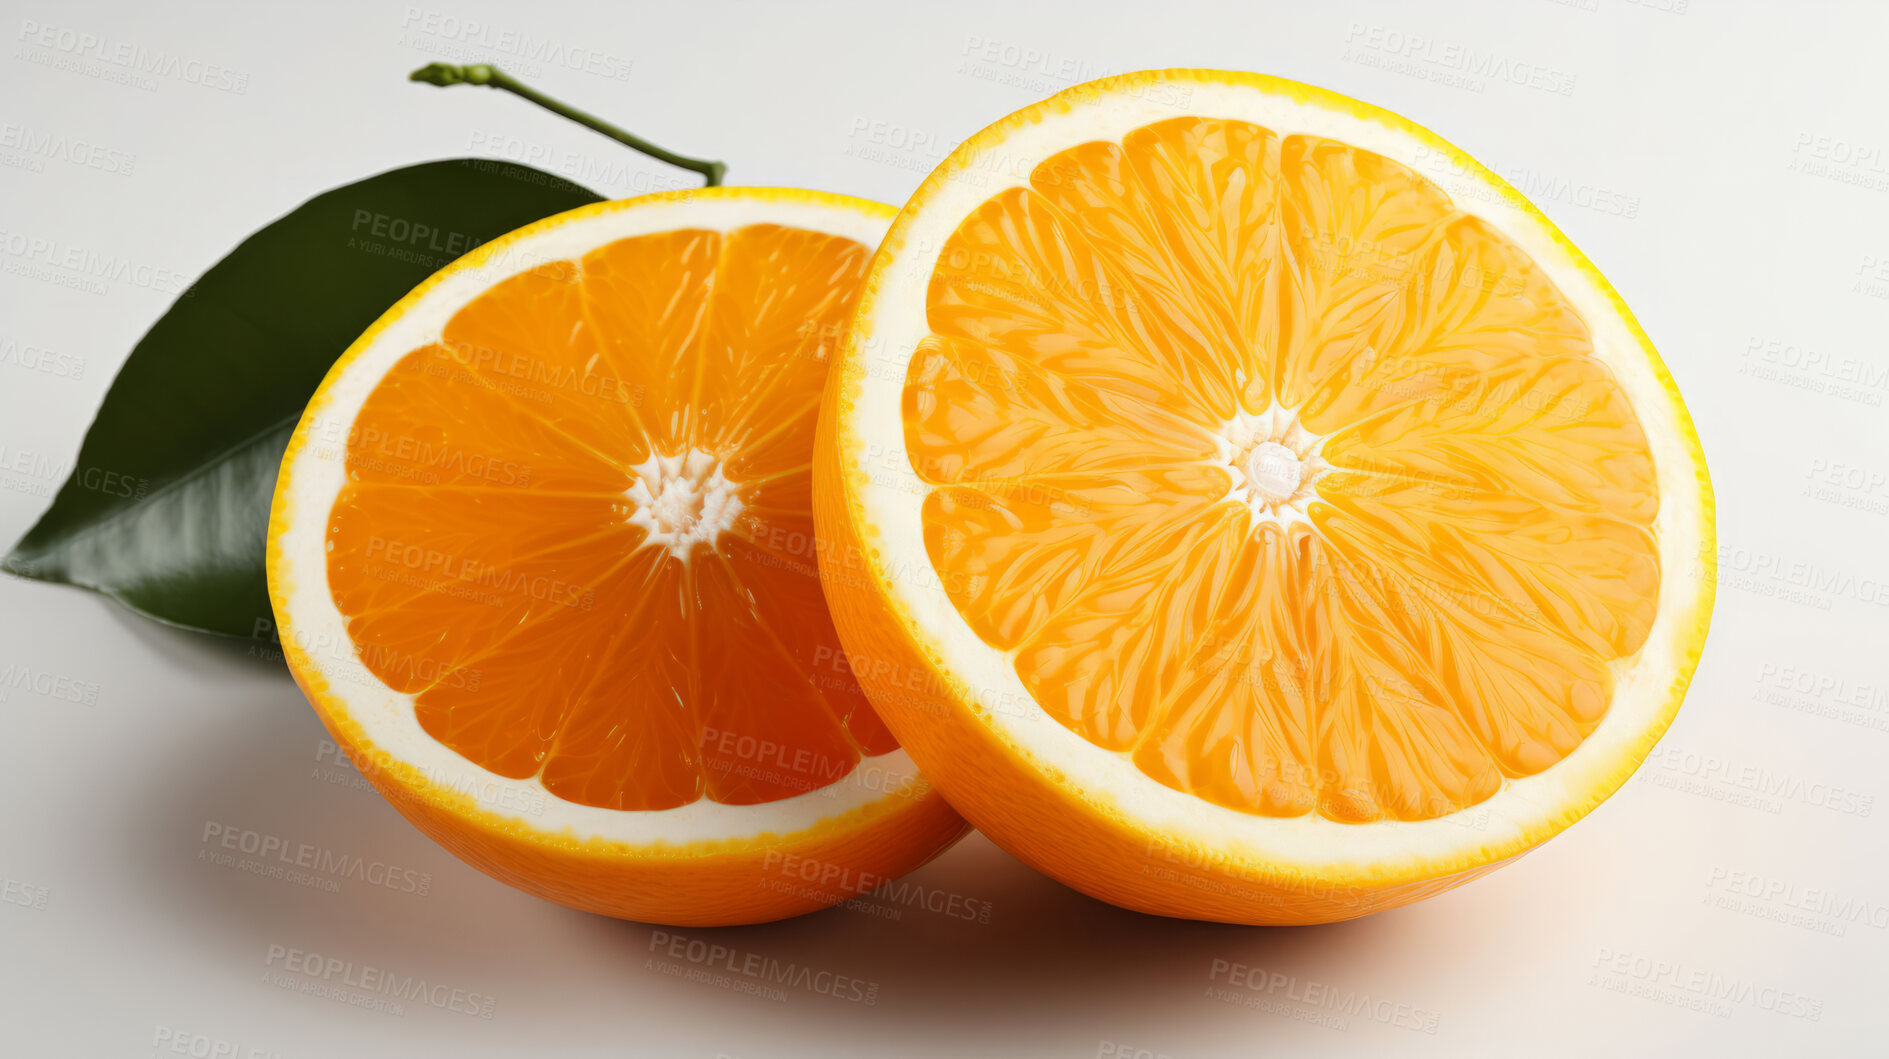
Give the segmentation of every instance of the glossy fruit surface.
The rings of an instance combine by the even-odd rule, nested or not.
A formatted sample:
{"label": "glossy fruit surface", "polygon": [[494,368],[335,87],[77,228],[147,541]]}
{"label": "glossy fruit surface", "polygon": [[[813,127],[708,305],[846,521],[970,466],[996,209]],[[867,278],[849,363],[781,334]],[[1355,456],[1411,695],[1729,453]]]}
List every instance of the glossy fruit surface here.
{"label": "glossy fruit surface", "polygon": [[[824,412],[815,499],[832,597],[852,661],[892,729],[970,821],[1017,856],[1091,894],[1145,911],[1247,922],[1304,922],[1351,917],[1435,892],[1525,851],[1581,816],[1622,783],[1670,722],[1702,645],[1711,607],[1712,495],[1692,425],[1652,347],[1605,280],[1530,204],[1460,152],[1398,117],[1317,89],[1256,75],[1168,70],[1084,84],[1002,121],[958,148],[903,210],[875,263]],[[1474,185],[1453,197],[1422,171],[1440,158]]]}
{"label": "glossy fruit surface", "polygon": [[816,573],[810,501],[811,446],[828,362],[890,210],[861,200],[769,189],[718,189],[599,204],[554,217],[492,242],[440,273],[390,311],[340,360],[311,405],[286,455],[271,529],[270,578],[284,644],[297,678],[347,753],[409,818],[477,867],[533,893],[591,911],[670,924],[768,920],[828,905],[919,865],[961,835],[964,826],[899,751],[846,667]]}

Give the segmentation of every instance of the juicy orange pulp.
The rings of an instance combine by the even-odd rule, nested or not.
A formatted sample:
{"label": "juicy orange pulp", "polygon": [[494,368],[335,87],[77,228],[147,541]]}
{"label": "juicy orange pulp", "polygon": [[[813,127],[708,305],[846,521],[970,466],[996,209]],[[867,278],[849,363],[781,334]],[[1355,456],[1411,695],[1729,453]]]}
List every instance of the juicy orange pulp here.
{"label": "juicy orange pulp", "polygon": [[580,804],[623,810],[662,810],[701,800],[752,805],[824,787],[896,745],[854,683],[827,613],[815,565],[808,462],[831,343],[851,309],[870,253],[853,240],[786,227],[759,224],[728,233],[688,229],[619,240],[572,260],[546,264],[499,283],[452,316],[438,343],[412,350],[369,396],[346,442],[348,479],[328,522],[330,588],[363,663],[392,688],[412,695],[424,730],[471,761],[510,779],[537,776],[552,795]]}
{"label": "juicy orange pulp", "polygon": [[915,471],[937,487],[923,507],[927,549],[956,607],[982,640],[1005,652],[1038,704],[1060,723],[1165,785],[1246,813],[1356,821],[1434,818],[1490,798],[1507,778],[1537,773],[1566,757],[1598,725],[1611,699],[1613,665],[1639,651],[1655,614],[1660,577],[1655,469],[1638,421],[1575,310],[1526,253],[1415,172],[1360,148],[1232,121],[1185,117],[1064,151],[966,217],[940,255],[928,295],[929,332],[911,363],[904,396],[905,435]]}

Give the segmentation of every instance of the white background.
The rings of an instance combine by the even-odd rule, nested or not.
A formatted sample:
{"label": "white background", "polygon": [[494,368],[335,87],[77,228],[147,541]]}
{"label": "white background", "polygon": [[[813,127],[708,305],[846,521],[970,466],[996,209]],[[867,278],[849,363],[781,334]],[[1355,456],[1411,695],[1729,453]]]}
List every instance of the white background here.
{"label": "white background", "polygon": [[[989,922],[887,901],[763,927],[676,934],[878,983],[871,1006],[792,989],[783,1003],[666,975],[651,962],[659,931],[564,910],[506,889],[436,848],[334,762],[322,728],[278,666],[231,646],[161,629],[75,589],[0,579],[0,667],[97,684],[96,706],[0,686],[0,1052],[24,1056],[147,1056],[175,1043],[241,1055],[1239,1055],[1858,1054],[1882,1049],[1889,940],[1889,559],[1879,544],[1889,530],[1889,125],[1888,16],[1874,4],[1764,5],[1719,0],[1532,0],[1466,5],[1096,3],[1055,13],[1014,2],[832,6],[677,4],[98,4],[3,0],[0,21],[0,138],[55,135],[115,152],[106,169],[0,145],[0,545],[26,532],[55,491],[120,360],[171,300],[156,284],[55,275],[20,251],[19,234],[193,278],[254,229],[321,190],[419,160],[474,154],[534,161],[615,197],[694,183],[510,97],[403,82],[424,61],[490,61],[677,150],[727,159],[732,183],[802,185],[899,203],[953,144],[989,122],[1077,80],[1151,66],[1218,66],[1282,74],[1384,105],[1434,129],[1524,188],[1613,280],[1664,354],[1702,434],[1719,498],[1719,600],[1708,650],[1678,723],[1635,781],[1582,824],[1494,876],[1416,906],[1333,927],[1266,930],[1166,921],[1110,909],[1044,880],[974,836],[914,878]],[[426,874],[424,897],[343,879],[337,891],[246,874],[202,859],[208,825],[243,828]],[[266,978],[292,948],[490,998],[490,1019],[411,1002],[400,1014],[351,1007]],[[238,92],[166,75],[115,84],[24,38],[37,22],[199,62]],[[1216,960],[1263,968],[1273,988],[1217,996]],[[27,366],[26,347],[84,363],[77,379]],[[595,54],[592,72],[546,58],[546,48]]]}

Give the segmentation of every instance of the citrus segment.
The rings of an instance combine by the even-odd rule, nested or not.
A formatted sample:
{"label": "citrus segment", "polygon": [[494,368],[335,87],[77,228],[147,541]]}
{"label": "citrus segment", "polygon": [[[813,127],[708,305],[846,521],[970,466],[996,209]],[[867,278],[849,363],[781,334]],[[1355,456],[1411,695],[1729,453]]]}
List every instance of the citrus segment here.
{"label": "citrus segment", "polygon": [[[481,675],[479,686],[406,686],[425,730],[472,761],[508,778],[539,777],[553,795],[609,809],[669,809],[703,797],[739,805],[801,794],[851,770],[863,751],[846,733],[852,713],[871,711],[859,696],[830,695],[812,680],[808,659],[838,648],[816,577],[748,578],[723,554],[722,538],[771,532],[764,513],[743,516],[748,503],[809,510],[803,494],[825,363],[819,344],[851,309],[868,252],[852,239],[777,226],[749,226],[729,232],[684,231],[616,240],[574,261],[547,263],[496,285],[450,317],[441,343],[414,351],[368,398],[347,444],[352,483],[337,498],[327,562],[336,603],[361,647],[419,646]],[[382,454],[390,437],[423,451],[472,454],[524,481],[474,482],[387,481]],[[718,746],[780,745],[788,762],[820,762],[826,771],[744,769]],[[634,277],[651,277],[660,307],[621,296]]]}
{"label": "citrus segment", "polygon": [[[321,550],[296,568],[326,592],[299,607],[345,631],[340,663],[399,697],[391,705],[337,703],[311,691],[333,726],[377,716],[393,758],[431,761],[421,776],[450,771],[551,807],[546,816],[588,825],[598,841],[681,832],[728,852],[730,842],[793,849],[792,836],[846,837],[867,850],[896,832],[892,859],[876,854],[849,879],[903,871],[950,842],[962,825],[916,779],[845,664],[814,561],[809,463],[830,350],[851,310],[885,215],[847,201],[759,190],[653,197],[638,204],[607,204],[553,219],[480,250],[391,311],[324,384],[345,411],[345,441],[309,458],[340,460],[341,476],[288,459],[283,495],[325,512],[295,511],[294,536]],[[584,906],[642,918],[710,922],[753,919],[751,911],[652,905],[646,895],[623,893]],[[739,895],[739,904],[786,914],[846,896],[786,886]],[[690,871],[689,845],[666,837],[644,854]],[[555,898],[576,883],[525,877],[521,883]],[[500,843],[501,876],[518,883],[517,851]],[[298,669],[328,680],[324,660],[303,659]],[[861,764],[886,759],[873,790]],[[434,829],[454,814],[409,814]],[[637,877],[663,871],[632,862],[619,869]],[[758,888],[763,880],[728,878],[723,888]],[[512,821],[512,845],[538,830]],[[298,605],[278,603],[287,625]]]}
{"label": "citrus segment", "polygon": [[[1008,837],[1042,797],[1093,805],[1098,829],[1146,827],[1152,852],[1183,817],[1190,849],[1226,843],[1233,863],[1325,846],[1298,861],[1337,874],[1427,882],[1489,865],[1582,813],[1664,726],[1702,636],[1711,593],[1687,562],[1710,532],[1710,497],[1689,425],[1645,339],[1593,269],[1505,185],[1461,159],[1494,193],[1460,204],[1414,168],[1422,156],[1458,153],[1397,118],[1307,87],[1250,75],[1181,70],[1098,81],[1015,115],[959,149],[908,204],[875,266],[828,412],[832,490],[816,499],[831,556],[856,547],[877,578],[836,603],[849,646],[939,670],[952,702],[886,713],[888,722],[979,827],[1017,854],[1066,877],[1100,869]],[[1466,853],[1461,814],[1489,806],[1512,835]],[[1196,895],[1165,906],[1144,896],[1155,884],[1112,880],[1099,889],[1140,894],[1152,910],[1219,903]],[[1016,184],[991,194],[957,174],[1011,167]],[[971,753],[994,756],[972,791],[951,780]],[[1617,734],[1564,770],[1618,712]],[[915,536],[936,582],[908,573]],[[1028,708],[990,709],[1014,680]],[[1037,729],[1038,717],[1079,738],[1080,747]]]}
{"label": "citrus segment", "polygon": [[[1658,503],[1640,427],[1560,294],[1502,234],[1461,214],[1428,180],[1372,152],[1234,121],[1181,117],[1058,153],[966,219],[943,249],[926,304],[936,348],[961,355],[916,358],[907,387],[907,444],[919,474],[942,486],[925,511],[930,554],[980,637],[1009,651],[1037,703],[1095,744],[1130,754],[1149,776],[1233,809],[1354,820],[1440,816],[1488,798],[1506,775],[1532,775],[1562,759],[1597,722],[1611,691],[1606,667],[1643,643],[1660,577],[1649,525]],[[997,358],[1041,370],[1019,386],[990,364]],[[1276,510],[1305,488],[1315,500],[1292,522]],[[1160,404],[1156,433],[1141,433],[1138,400]],[[1028,278],[992,288],[982,270]],[[1259,580],[1278,604],[1239,589]]]}

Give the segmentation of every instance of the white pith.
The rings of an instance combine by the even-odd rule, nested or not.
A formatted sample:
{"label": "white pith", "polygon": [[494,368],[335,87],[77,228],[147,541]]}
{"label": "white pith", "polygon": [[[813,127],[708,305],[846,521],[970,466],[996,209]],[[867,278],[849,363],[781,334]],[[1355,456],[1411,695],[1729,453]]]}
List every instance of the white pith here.
{"label": "white pith", "polygon": [[1326,437],[1312,434],[1302,426],[1297,411],[1275,404],[1258,415],[1241,410],[1221,428],[1217,436],[1218,456],[1233,480],[1228,497],[1248,506],[1255,527],[1268,524],[1287,529],[1296,524],[1310,528],[1309,508],[1318,498],[1316,483],[1331,467],[1319,454]]}
{"label": "white pith", "polygon": [[645,462],[631,466],[637,480],[623,493],[636,507],[627,521],[644,529],[647,535],[640,546],[660,548],[686,564],[697,542],[714,547],[722,534],[733,526],[744,508],[736,484],[725,476],[722,461],[713,455],[693,448],[673,456],[652,453]]}
{"label": "white pith", "polygon": [[[859,528],[878,580],[895,598],[946,670],[975,700],[977,716],[1043,774],[1133,827],[1230,863],[1283,866],[1306,871],[1401,877],[1413,863],[1465,865],[1487,862],[1487,850],[1516,849],[1589,807],[1617,780],[1624,760],[1637,762],[1686,665],[1686,651],[1705,616],[1697,583],[1710,534],[1685,416],[1606,288],[1557,243],[1551,227],[1507,199],[1512,194],[1465,154],[1364,114],[1249,85],[1191,80],[1141,80],[1120,91],[1091,92],[1065,110],[1046,107],[1028,120],[951,155],[928,182],[923,207],[902,214],[849,343],[845,368],[856,395],[838,424],[854,501],[864,508]],[[1126,756],[1097,747],[1038,710],[1007,655],[983,642],[949,599],[927,556],[921,513],[931,486],[913,472],[905,443],[900,400],[910,354],[928,333],[925,298],[939,254],[963,217],[1006,188],[1026,186],[1033,166],[1062,150],[1096,140],[1116,141],[1135,128],[1186,114],[1251,122],[1280,133],[1327,136],[1382,155],[1421,173],[1442,152],[1497,193],[1457,203],[1505,233],[1545,271],[1589,325],[1596,355],[1610,366],[1646,431],[1662,500],[1654,525],[1663,568],[1658,615],[1640,654],[1614,664],[1615,698],[1598,728],[1566,758],[1539,774],[1507,782],[1497,794],[1470,810],[1426,821],[1344,824],[1320,816],[1266,817],[1221,807],[1149,780]]]}
{"label": "white pith", "polygon": [[[792,834],[886,798],[910,799],[918,772],[904,750],[862,760],[850,773],[830,785],[788,798],[752,805],[726,805],[706,799],[659,811],[618,811],[573,803],[554,796],[537,778],[508,779],[473,763],[433,739],[418,725],[412,696],[391,690],[355,657],[346,624],[331,595],[326,558],[328,514],[347,479],[342,440],[377,384],[409,351],[436,341],[453,313],[503,279],[551,262],[569,260],[616,239],[686,228],[727,231],[753,224],[776,224],[841,236],[876,249],[891,219],[890,212],[826,201],[775,198],[757,193],[642,200],[502,239],[456,264],[331,378],[298,427],[293,460],[283,471],[293,484],[289,519],[277,543],[276,587],[286,595],[282,631],[284,649],[317,671],[365,736],[386,758],[410,765],[436,786],[470,795],[480,808],[539,832],[643,846]],[[654,525],[701,502],[697,519],[671,519],[667,533],[676,538],[655,544],[673,549],[683,536],[725,529],[739,512],[740,499],[725,491],[719,464],[684,453],[637,473],[667,486],[638,497],[633,486],[626,498]]]}

